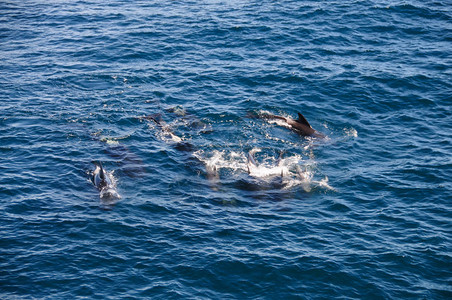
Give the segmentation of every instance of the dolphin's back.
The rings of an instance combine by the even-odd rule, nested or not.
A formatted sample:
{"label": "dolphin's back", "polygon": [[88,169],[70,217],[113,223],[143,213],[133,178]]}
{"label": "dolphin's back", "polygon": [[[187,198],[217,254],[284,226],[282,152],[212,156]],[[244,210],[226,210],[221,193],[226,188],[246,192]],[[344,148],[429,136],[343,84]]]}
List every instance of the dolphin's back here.
{"label": "dolphin's back", "polygon": [[100,191],[100,197],[104,199],[120,199],[121,197],[118,192],[117,193],[116,187],[110,176],[103,167],[101,163],[99,162],[94,164],[97,166],[93,173],[93,177],[92,180],[94,184]]}
{"label": "dolphin's back", "polygon": [[303,124],[309,127],[309,128],[313,128],[312,127],[306,119],[301,113],[298,113],[298,118],[299,116],[298,120],[296,120],[298,123]]}
{"label": "dolphin's back", "polygon": [[100,163],[96,164],[96,169],[93,174],[93,181],[95,186],[100,189],[104,188],[106,186],[111,185],[111,181],[103,167],[101,163],[99,162]]}
{"label": "dolphin's back", "polygon": [[268,114],[264,114],[263,116],[262,114],[262,118],[267,119],[273,120],[273,119],[286,121],[287,123],[287,118],[281,116]]}

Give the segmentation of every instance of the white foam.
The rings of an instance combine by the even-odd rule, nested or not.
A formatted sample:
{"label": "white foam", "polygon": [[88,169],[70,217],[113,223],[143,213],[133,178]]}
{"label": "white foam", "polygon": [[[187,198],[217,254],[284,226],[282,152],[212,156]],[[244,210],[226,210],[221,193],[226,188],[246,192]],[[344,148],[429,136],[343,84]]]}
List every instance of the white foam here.
{"label": "white foam", "polygon": [[108,139],[108,138],[105,140],[106,144],[111,145],[119,145],[119,142],[118,141],[113,139]]}
{"label": "white foam", "polygon": [[[289,189],[300,186],[306,192],[311,192],[313,188],[318,187],[332,190],[336,190],[328,184],[328,177],[320,180],[314,180],[315,176],[315,161],[311,158],[305,161],[301,155],[294,155],[279,159],[277,157],[262,155],[256,158],[256,164],[249,162],[247,158],[248,153],[242,152],[222,150],[223,151],[216,150],[209,152],[198,150],[192,154],[205,164],[208,170],[215,170],[219,173],[221,169],[227,170],[233,174],[238,175],[246,173],[262,182],[268,182],[272,180],[276,177],[281,177],[283,186],[282,189]],[[250,151],[251,155],[262,151],[258,148],[255,148]]]}
{"label": "white foam", "polygon": [[267,119],[268,123],[273,124],[274,124],[284,127],[289,128],[293,127],[286,122],[286,121],[279,119]]}
{"label": "white foam", "polygon": [[318,184],[318,186],[323,187],[330,190],[335,191],[335,189],[328,184],[329,179],[328,178],[326,175],[325,178],[317,182]]}
{"label": "white foam", "polygon": [[344,131],[347,136],[352,137],[356,137],[354,138],[358,137],[358,133],[356,129],[352,128],[345,128]]}
{"label": "white foam", "polygon": [[248,171],[251,176],[260,178],[274,176],[285,176],[289,172],[287,167],[282,166],[270,167],[259,165],[261,166],[256,166],[251,164],[247,165],[249,166]]}

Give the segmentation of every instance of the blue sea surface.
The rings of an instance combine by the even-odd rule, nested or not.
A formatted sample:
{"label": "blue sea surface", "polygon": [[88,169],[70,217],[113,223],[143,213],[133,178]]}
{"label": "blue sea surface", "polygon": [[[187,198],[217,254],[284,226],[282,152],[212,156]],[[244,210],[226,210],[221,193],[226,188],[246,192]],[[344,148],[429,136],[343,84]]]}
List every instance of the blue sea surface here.
{"label": "blue sea surface", "polygon": [[[452,299],[452,5],[450,1],[245,1],[241,0],[143,1],[7,1],[0,1],[0,299]],[[115,184],[121,199],[103,199],[91,180],[96,161],[101,161]],[[300,136],[282,121],[262,117],[271,114],[296,119],[299,112],[326,138]]]}

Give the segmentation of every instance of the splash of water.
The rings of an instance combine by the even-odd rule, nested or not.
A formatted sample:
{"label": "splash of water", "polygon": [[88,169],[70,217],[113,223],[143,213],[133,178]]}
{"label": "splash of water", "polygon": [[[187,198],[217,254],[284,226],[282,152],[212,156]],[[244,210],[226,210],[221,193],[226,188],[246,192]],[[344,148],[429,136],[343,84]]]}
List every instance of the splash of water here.
{"label": "splash of water", "polygon": [[[328,183],[328,179],[314,180],[315,176],[315,167],[316,163],[312,158],[305,161],[301,155],[293,155],[283,158],[278,158],[264,155],[259,158],[259,162],[255,164],[248,161],[247,156],[244,152],[228,151],[224,150],[220,151],[216,150],[209,152],[198,150],[193,155],[198,159],[205,164],[207,172],[214,169],[217,173],[221,170],[229,171],[232,175],[238,177],[242,174],[247,173],[250,177],[255,178],[263,183],[272,181],[273,178],[280,177],[284,189],[288,189],[295,188],[299,186],[306,192],[311,192],[314,187],[319,187],[334,190]],[[250,151],[251,154],[263,151],[261,149],[255,148]]]}

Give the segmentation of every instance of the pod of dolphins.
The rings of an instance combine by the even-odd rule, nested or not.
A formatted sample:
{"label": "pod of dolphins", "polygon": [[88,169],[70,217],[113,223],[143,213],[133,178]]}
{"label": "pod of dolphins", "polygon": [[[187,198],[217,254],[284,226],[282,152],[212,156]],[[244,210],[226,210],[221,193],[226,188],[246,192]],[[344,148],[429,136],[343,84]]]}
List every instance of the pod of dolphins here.
{"label": "pod of dolphins", "polygon": [[[111,201],[122,198],[119,193],[118,193],[115,180],[111,173],[106,171],[101,162],[93,162],[95,166],[95,169],[92,173],[91,180],[94,185],[99,191],[100,198],[103,200]],[[269,114],[263,114],[257,115],[258,118],[270,120],[277,120],[281,122],[276,123],[290,129],[301,136],[306,137],[325,138],[326,136],[313,128],[302,114],[298,112],[298,119],[294,119],[287,117]],[[193,151],[193,146],[189,143],[184,141],[172,132],[169,126],[164,122],[159,114],[141,117],[140,118],[154,123],[159,127],[163,135],[164,135],[171,141],[175,143],[175,148],[180,151]],[[215,183],[219,180],[218,169],[213,165],[207,165],[206,166],[207,179],[214,184],[212,188],[216,189]],[[254,152],[250,151],[247,156],[247,163],[248,173],[251,174],[253,169],[259,168],[254,158]],[[282,167],[278,169],[281,170],[281,176],[284,176]],[[283,153],[281,151],[279,161],[281,161]]]}

